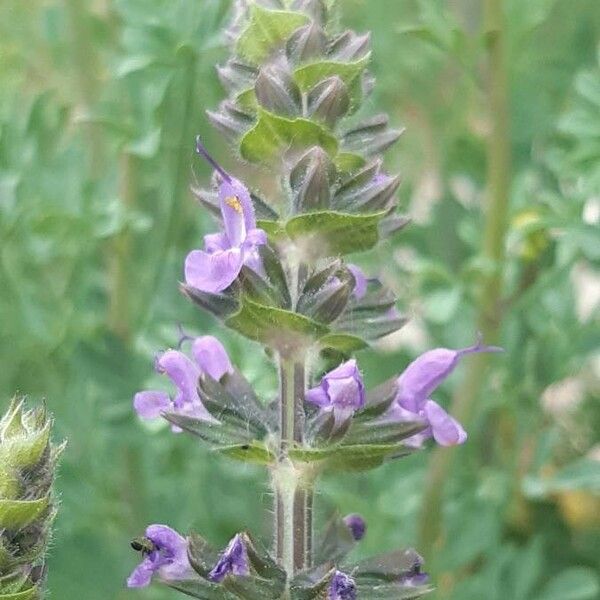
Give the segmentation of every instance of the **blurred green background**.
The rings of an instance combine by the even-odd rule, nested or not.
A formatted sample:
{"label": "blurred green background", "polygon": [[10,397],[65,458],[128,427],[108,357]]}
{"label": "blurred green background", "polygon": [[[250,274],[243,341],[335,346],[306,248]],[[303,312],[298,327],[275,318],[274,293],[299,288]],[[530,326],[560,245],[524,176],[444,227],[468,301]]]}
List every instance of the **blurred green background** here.
{"label": "blurred green background", "polygon": [[[415,221],[406,233],[355,260],[396,289],[412,323],[360,357],[368,383],[376,383],[398,371],[421,350],[437,345],[456,346],[471,342],[480,324],[507,349],[483,370],[476,360],[464,365],[435,396],[465,417],[470,442],[456,451],[427,451],[369,474],[325,480],[318,496],[321,519],[334,509],[363,513],[371,526],[359,555],[412,545],[423,550],[438,587],[436,600],[593,600],[600,597],[600,431],[599,382],[600,224],[600,6],[596,0],[504,0],[507,65],[490,62],[482,3],[476,0],[340,0],[343,24],[373,32],[376,90],[366,111],[386,110],[407,132],[388,157],[389,168],[403,172],[402,207]],[[208,456],[189,438],[138,422],[131,409],[131,395],[151,382],[153,354],[177,342],[177,322],[194,333],[215,333],[225,339],[234,359],[266,397],[275,390],[274,372],[263,353],[191,307],[177,291],[184,256],[210,227],[210,220],[191,198],[189,184],[207,180],[210,172],[193,154],[194,136],[200,132],[216,155],[233,168],[229,150],[208,125],[204,112],[222,97],[213,67],[228,54],[221,32],[230,7],[224,0],[2,0],[0,7],[0,391],[3,406],[15,392],[47,400],[56,417],[57,436],[69,439],[58,483],[62,504],[50,559],[50,591],[56,600],[165,599],[178,597],[168,590],[126,591],[123,581],[137,560],[127,542],[150,522],[166,522],[184,531],[195,528],[219,545],[248,524],[268,540],[270,499],[263,472]],[[498,200],[508,200],[508,219],[491,227],[504,251],[502,274],[492,299],[485,295],[493,267],[484,244],[491,217],[484,209],[494,171],[493,143],[511,152],[494,185]],[[510,121],[505,125],[487,90],[494,75],[504,81]]]}

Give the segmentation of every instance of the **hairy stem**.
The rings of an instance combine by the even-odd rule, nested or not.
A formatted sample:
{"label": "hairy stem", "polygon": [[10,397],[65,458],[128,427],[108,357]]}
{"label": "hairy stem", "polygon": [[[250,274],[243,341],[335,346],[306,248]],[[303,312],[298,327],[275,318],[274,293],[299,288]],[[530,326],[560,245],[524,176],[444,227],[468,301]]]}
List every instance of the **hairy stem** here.
{"label": "hairy stem", "polygon": [[[504,254],[511,175],[509,87],[506,51],[506,35],[504,11],[504,0],[485,0],[485,25],[488,44],[488,98],[492,128],[487,145],[488,171],[488,186],[484,225],[483,254],[494,270],[481,281],[479,303],[478,326],[488,344],[495,342],[500,330],[502,313],[501,309]],[[454,450],[438,448],[432,457],[424,494],[420,527],[420,548],[426,556],[430,556],[433,545],[439,538],[442,525],[442,507],[444,486],[451,470]],[[483,387],[490,358],[490,354],[481,354],[470,359],[464,381],[457,389],[452,402],[451,413],[467,426],[472,419],[476,401]]]}
{"label": "hairy stem", "polygon": [[280,396],[281,400],[280,423],[281,436],[279,461],[274,474],[274,480],[276,503],[276,535],[275,539],[277,556],[290,576],[309,565],[312,545],[312,494],[311,483],[306,478],[288,458],[288,451],[291,445],[302,443],[304,426],[305,363],[304,356],[300,358],[291,358],[280,356]]}

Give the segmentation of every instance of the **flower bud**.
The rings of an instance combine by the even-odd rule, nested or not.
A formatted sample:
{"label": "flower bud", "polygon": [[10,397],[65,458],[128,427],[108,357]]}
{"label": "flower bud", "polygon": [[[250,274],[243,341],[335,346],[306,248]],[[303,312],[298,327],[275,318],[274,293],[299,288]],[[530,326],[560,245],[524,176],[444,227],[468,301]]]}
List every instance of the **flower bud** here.
{"label": "flower bud", "polygon": [[281,115],[290,116],[296,116],[300,114],[301,107],[302,103],[300,91],[288,72],[279,65],[267,65],[261,69],[255,84],[255,90],[257,99],[260,105],[270,111]]}
{"label": "flower bud", "polygon": [[388,129],[388,124],[389,120],[387,115],[379,115],[361,123],[357,126],[345,132],[343,139],[344,148],[348,151],[353,152],[358,152],[365,156],[369,156],[381,153],[395,143],[404,131]]}
{"label": "flower bud", "polygon": [[344,281],[335,276],[318,291],[312,294],[303,295],[299,300],[297,310],[322,323],[329,323],[335,320],[345,310],[351,295],[354,288],[354,282],[349,278]]}
{"label": "flower bud", "polygon": [[292,169],[290,175],[290,184],[293,194],[293,207],[294,213],[301,213],[328,208],[330,201],[330,187],[335,177],[335,169],[328,155],[321,147],[316,146],[307,151]]}
{"label": "flower bud", "polygon": [[253,118],[230,101],[225,101],[221,103],[218,112],[206,111],[208,117],[211,123],[228,138],[231,140],[236,140],[252,126],[253,122]]}
{"label": "flower bud", "polygon": [[210,580],[216,583],[222,582],[228,575],[244,577],[250,575],[250,570],[248,556],[246,546],[241,535],[237,534],[230,542],[211,571],[208,576]]}
{"label": "flower bud", "polygon": [[363,35],[358,35],[352,31],[348,30],[336,37],[331,44],[329,50],[330,57],[338,61],[345,62],[357,61],[367,56],[371,49],[371,38],[370,33]]}
{"label": "flower bud", "polygon": [[298,29],[290,38],[287,43],[286,48],[287,55],[289,60],[296,64],[305,62],[322,55],[326,47],[326,37],[324,32],[315,22]]}
{"label": "flower bud", "polygon": [[391,236],[405,228],[412,221],[409,217],[401,215],[393,215],[382,220],[379,225],[379,234],[382,239]]}
{"label": "flower bud", "polygon": [[324,0],[294,0],[291,5],[291,10],[302,12],[310,16],[313,20],[322,25],[327,23],[328,13],[326,4]]}
{"label": "flower bud", "polygon": [[316,119],[324,122],[332,128],[339,119],[346,115],[350,107],[350,98],[346,86],[340,77],[335,76],[326,79],[315,86],[308,94],[308,111],[309,115]]}
{"label": "flower bud", "polygon": [[331,204],[337,209],[347,212],[355,212],[359,211],[368,212],[375,212],[389,208],[393,204],[393,200],[400,184],[400,176],[394,177],[379,173],[367,185],[360,187],[345,186],[342,192],[337,192]]}
{"label": "flower bud", "polygon": [[366,533],[367,526],[365,521],[360,515],[356,514],[350,514],[343,518],[344,522],[349,529],[355,541],[359,541],[363,539]]}
{"label": "flower bud", "polygon": [[356,600],[357,596],[356,585],[352,577],[340,571],[336,571],[332,579],[329,590],[328,600]]}
{"label": "flower bud", "polygon": [[24,400],[14,399],[5,415],[0,422],[0,597],[40,598],[46,570],[44,559],[51,527],[55,514],[52,489],[57,460],[64,446],[55,447],[49,442],[51,423],[44,406],[27,412],[23,410]]}
{"label": "flower bud", "polygon": [[256,78],[258,73],[256,68],[237,59],[230,59],[225,65],[216,67],[218,76],[221,83],[228,93],[237,92],[252,87]]}

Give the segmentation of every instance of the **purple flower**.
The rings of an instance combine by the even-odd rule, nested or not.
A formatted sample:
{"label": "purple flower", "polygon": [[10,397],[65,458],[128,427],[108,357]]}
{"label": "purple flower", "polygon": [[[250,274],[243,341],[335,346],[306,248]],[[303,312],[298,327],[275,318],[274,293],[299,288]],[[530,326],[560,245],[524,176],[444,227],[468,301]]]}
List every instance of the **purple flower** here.
{"label": "purple flower", "polygon": [[420,446],[424,440],[433,437],[438,444],[445,446],[461,444],[468,438],[462,426],[434,401],[428,397],[453,371],[465,355],[484,352],[499,352],[500,348],[485,345],[479,340],[474,346],[456,350],[440,348],[426,352],[411,363],[397,379],[398,390],[395,403],[390,412],[390,416],[399,420],[424,420],[428,425],[427,429],[406,441],[409,445]]}
{"label": "purple flower", "polygon": [[340,365],[325,375],[322,379],[319,386],[308,390],[306,394],[306,400],[316,405],[324,411],[333,412],[336,429],[353,415],[355,411],[363,407],[365,403],[365,392],[362,377],[357,367],[356,360],[352,359]]}
{"label": "purple flower", "polygon": [[219,186],[219,199],[224,228],[223,232],[207,235],[204,239],[204,250],[195,250],[189,253],[185,261],[185,279],[187,284],[203,292],[215,293],[226,290],[237,278],[244,264],[255,270],[260,270],[260,260],[257,247],[267,243],[266,233],[256,227],[255,215],[249,191],[240,181],[232,177],[217,164],[198,140],[197,151],[206,158],[219,174],[222,180]]}
{"label": "purple flower", "polygon": [[347,267],[353,276],[355,281],[355,286],[353,291],[353,295],[359,300],[363,298],[367,291],[367,286],[368,282],[365,273],[356,265],[352,264],[348,264]]}
{"label": "purple flower", "polygon": [[142,562],[136,567],[127,580],[127,587],[136,588],[148,586],[154,574],[158,574],[162,581],[174,581],[186,579],[194,575],[188,560],[186,539],[166,525],[150,525],[146,530],[142,552],[143,556]]}
{"label": "purple flower", "polygon": [[356,600],[357,596],[356,591],[356,585],[353,579],[348,575],[340,571],[336,571],[331,582],[329,590],[328,600]]}
{"label": "purple flower", "polygon": [[366,533],[367,526],[365,521],[360,515],[356,514],[351,514],[346,516],[343,520],[346,525],[349,529],[355,541],[359,541],[363,539]]}
{"label": "purple flower", "polygon": [[237,534],[229,543],[216,564],[207,577],[212,581],[218,583],[222,582],[225,577],[230,574],[238,576],[248,576],[250,573],[249,563],[246,548],[241,535]]}
{"label": "purple flower", "polygon": [[[138,392],[134,398],[134,407],[139,416],[145,419],[154,419],[160,417],[163,412],[173,412],[210,421],[216,421],[205,408],[199,396],[197,388],[198,380],[202,375],[206,374],[219,381],[225,374],[233,371],[229,358],[222,344],[214,336],[203,336],[193,340],[192,347],[193,361],[180,351],[168,350],[158,357],[155,364],[156,370],[167,375],[176,386],[177,392],[173,399],[167,392],[152,390]],[[173,430],[179,431],[178,427]]]}

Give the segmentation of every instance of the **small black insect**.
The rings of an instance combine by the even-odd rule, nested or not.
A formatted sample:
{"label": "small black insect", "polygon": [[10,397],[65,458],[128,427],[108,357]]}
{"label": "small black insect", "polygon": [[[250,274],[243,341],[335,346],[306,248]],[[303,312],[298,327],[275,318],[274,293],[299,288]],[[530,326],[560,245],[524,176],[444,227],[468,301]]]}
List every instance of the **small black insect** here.
{"label": "small black insect", "polygon": [[155,544],[149,538],[145,537],[137,537],[132,540],[130,544],[133,550],[140,552],[145,555],[155,551],[157,548]]}

